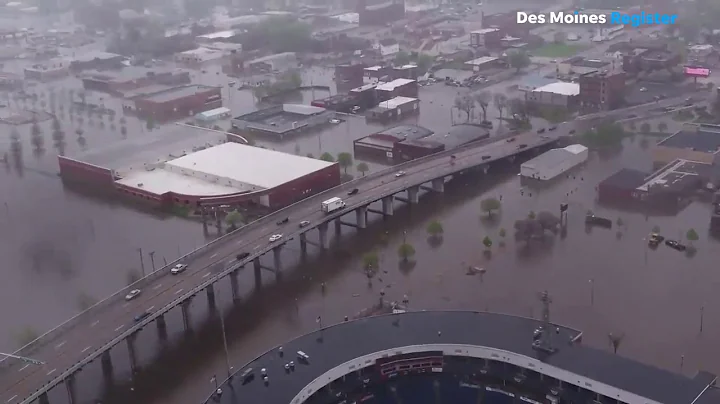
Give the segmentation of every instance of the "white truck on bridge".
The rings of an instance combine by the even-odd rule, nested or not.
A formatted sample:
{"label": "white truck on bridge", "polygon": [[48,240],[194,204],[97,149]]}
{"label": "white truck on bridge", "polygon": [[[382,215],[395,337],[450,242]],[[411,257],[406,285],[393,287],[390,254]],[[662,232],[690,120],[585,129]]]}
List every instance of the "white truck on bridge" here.
{"label": "white truck on bridge", "polygon": [[322,202],[321,209],[324,213],[329,214],[338,210],[345,208],[346,204],[342,199],[338,197],[333,198],[329,199]]}

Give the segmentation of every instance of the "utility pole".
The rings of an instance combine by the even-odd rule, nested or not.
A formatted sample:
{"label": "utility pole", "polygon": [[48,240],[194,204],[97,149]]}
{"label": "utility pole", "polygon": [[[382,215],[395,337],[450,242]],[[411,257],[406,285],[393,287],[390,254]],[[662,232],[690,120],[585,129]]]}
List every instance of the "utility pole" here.
{"label": "utility pole", "polygon": [[[223,343],[224,350],[227,370],[227,377],[229,380],[232,376],[232,367],[230,363],[229,353],[225,326],[224,315],[222,303],[219,303],[218,306],[219,310],[218,312],[220,319],[221,328]],[[217,385],[216,388],[217,391]]]}
{"label": "utility pole", "polygon": [[594,279],[591,278],[589,281],[590,285],[590,301],[592,307],[594,304]]}
{"label": "utility pole", "polygon": [[148,253],[151,260],[151,263],[153,272],[157,271],[156,270],[154,260],[155,251],[152,251]]}
{"label": "utility pole", "polygon": [[141,266],[142,274],[143,279],[145,276],[145,270],[144,263],[143,252],[142,248],[137,248],[137,249],[139,253]]}
{"label": "utility pole", "polygon": [[700,328],[699,330],[701,334],[703,332],[704,314],[704,307],[703,305],[700,309]]}

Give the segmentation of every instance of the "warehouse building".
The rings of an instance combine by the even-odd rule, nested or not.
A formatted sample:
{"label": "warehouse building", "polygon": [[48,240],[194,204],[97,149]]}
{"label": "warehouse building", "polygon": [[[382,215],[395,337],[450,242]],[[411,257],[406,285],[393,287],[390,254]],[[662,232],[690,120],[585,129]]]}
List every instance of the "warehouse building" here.
{"label": "warehouse building", "polygon": [[338,163],[332,163],[227,141],[226,135],[203,129],[177,125],[177,130],[140,140],[141,144],[129,146],[125,143],[116,143],[95,151],[73,157],[58,156],[61,177],[67,185],[81,185],[94,191],[101,189],[109,194],[159,207],[179,205],[193,209],[199,206],[254,204],[272,209],[283,207],[340,184],[340,169]]}
{"label": "warehouse building", "polygon": [[396,79],[392,81],[384,83],[379,83],[376,87],[377,96],[380,101],[385,101],[400,96],[414,98],[418,98],[418,84],[416,80],[406,79]]}
{"label": "warehouse building", "polygon": [[87,70],[92,70],[115,69],[123,67],[123,63],[128,59],[124,56],[117,54],[99,51],[98,52],[92,51],[76,57],[70,62],[70,70],[77,72]]}
{"label": "warehouse building", "polygon": [[62,78],[67,77],[70,73],[69,67],[70,65],[68,61],[64,59],[51,59],[45,63],[39,64],[35,64],[23,69],[25,79],[45,82]]}
{"label": "warehouse building", "polygon": [[335,117],[335,112],[323,108],[309,105],[295,104],[285,104],[275,106],[236,117],[232,119],[232,126],[237,132],[265,135],[273,137],[280,140],[287,136],[297,134],[322,125],[328,124],[330,120]]}
{"label": "warehouse building", "polygon": [[365,110],[366,106],[359,106],[357,96],[351,93],[352,94],[338,94],[325,98],[311,101],[311,106],[317,107],[338,112],[349,113],[357,112],[358,107]]}
{"label": "warehouse building", "polygon": [[447,132],[438,132],[419,139],[405,139],[395,144],[393,154],[396,160],[402,161],[406,161],[424,157],[446,150],[451,150],[467,144],[484,140],[490,137],[488,130],[484,127],[474,124],[461,124],[452,126]]}
{"label": "warehouse building", "polygon": [[171,69],[161,70],[130,66],[119,70],[101,71],[89,71],[79,76],[83,84],[83,88],[87,90],[105,92],[118,96],[124,93],[141,88],[156,85],[177,86],[191,83],[190,74],[188,71],[180,69]]}
{"label": "warehouse building", "polygon": [[158,122],[164,122],[176,119],[191,117],[198,113],[222,107],[222,103],[221,88],[201,85],[190,85],[186,86],[176,87],[137,97],[132,100],[135,110],[129,111],[144,119],[152,119]]}
{"label": "warehouse building", "polygon": [[205,47],[200,47],[198,48],[178,53],[174,58],[176,62],[191,66],[198,66],[207,63],[220,60],[229,54],[224,51]]}
{"label": "warehouse building", "polygon": [[520,173],[522,177],[543,181],[551,180],[579,165],[587,161],[588,157],[588,148],[579,144],[576,144],[561,148],[552,149],[522,164]]}
{"label": "warehouse building", "polygon": [[365,110],[376,106],[379,102],[375,84],[368,84],[349,90],[349,94],[355,97],[357,101],[357,105],[361,107],[361,109]]}
{"label": "warehouse building", "polygon": [[195,119],[197,123],[203,125],[207,125],[212,123],[218,120],[230,118],[231,116],[231,109],[224,107],[218,108],[202,112],[195,115]]}
{"label": "warehouse building", "polygon": [[399,142],[407,140],[418,140],[432,135],[433,131],[423,127],[414,125],[398,125],[356,140],[353,143],[354,152],[356,156],[361,155],[368,158],[374,158],[382,160],[394,159],[395,145]]}
{"label": "warehouse building", "polygon": [[484,57],[477,58],[466,62],[463,64],[469,69],[475,72],[478,72],[493,67],[497,67],[501,64],[501,60],[497,57],[482,56]]}
{"label": "warehouse building", "polygon": [[369,122],[375,122],[386,123],[395,120],[399,120],[418,113],[420,104],[418,98],[412,98],[399,96],[382,102],[376,107],[367,112],[366,119]]}
{"label": "warehouse building", "polygon": [[537,106],[546,106],[566,108],[570,109],[575,107],[578,103],[578,97],[580,93],[580,87],[578,83],[556,82],[540,87],[530,92],[526,93],[527,101]]}
{"label": "warehouse building", "polygon": [[669,163],[677,159],[681,159],[700,162],[707,164],[720,164],[720,158],[718,154],[720,151],[720,125],[708,124],[695,124],[689,123],[683,125],[681,130],[659,142],[652,150],[653,162],[656,166],[661,166]]}

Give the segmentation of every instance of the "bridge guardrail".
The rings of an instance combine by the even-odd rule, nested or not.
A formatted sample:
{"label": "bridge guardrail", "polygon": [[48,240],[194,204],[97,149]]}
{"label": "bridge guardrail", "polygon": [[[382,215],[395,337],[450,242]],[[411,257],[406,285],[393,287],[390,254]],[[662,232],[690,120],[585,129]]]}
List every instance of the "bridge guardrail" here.
{"label": "bridge guardrail", "polygon": [[[139,329],[145,326],[183,301],[197,294],[201,290],[218,281],[229,274],[236,265],[226,268],[222,272],[213,276],[179,297],[175,299],[146,319],[123,332],[87,355],[75,364],[66,369],[54,379],[45,383],[32,393],[30,397],[23,400],[22,404],[30,403],[37,399],[39,395],[56,385],[77,371],[78,367],[84,366],[97,358],[100,354],[116,345]],[[431,159],[438,159],[462,151],[480,146],[476,143],[457,149],[439,153],[422,159],[411,161],[398,165],[405,168],[409,166],[425,163]],[[389,174],[388,171],[395,171],[398,166],[383,170],[379,171],[376,175],[363,177],[367,180]],[[357,184],[352,181],[334,188],[336,190],[351,188]],[[247,226],[260,222],[274,221],[274,214],[260,219]],[[558,139],[549,139],[538,142],[537,146],[549,144]],[[344,212],[338,212],[328,216],[328,221],[340,216]],[[254,255],[265,254],[271,247],[267,246]],[[393,191],[386,191],[380,197],[391,195]],[[296,203],[278,212],[292,207]],[[232,232],[227,235],[236,233]],[[244,227],[235,231],[248,227]]]}
{"label": "bridge guardrail", "polygon": [[[150,273],[134,283],[119,290],[38,337],[38,338],[15,351],[12,355],[32,357],[33,353],[52,343],[65,331],[98,314],[123,298],[132,289],[140,288],[153,281],[169,274],[168,269],[180,262],[189,263],[198,255],[232,238],[236,235],[274,221],[277,213],[294,209],[298,204],[306,202],[306,198],[252,222],[214,240],[180,257],[157,270]],[[444,151],[424,158],[408,161],[350,181],[324,192],[338,192],[355,187],[357,184],[387,175],[391,171],[405,169],[422,164],[429,160],[444,157],[483,145],[483,143],[474,143],[452,150]],[[4,357],[0,362],[0,368],[7,368],[18,361],[11,361],[9,357]]]}

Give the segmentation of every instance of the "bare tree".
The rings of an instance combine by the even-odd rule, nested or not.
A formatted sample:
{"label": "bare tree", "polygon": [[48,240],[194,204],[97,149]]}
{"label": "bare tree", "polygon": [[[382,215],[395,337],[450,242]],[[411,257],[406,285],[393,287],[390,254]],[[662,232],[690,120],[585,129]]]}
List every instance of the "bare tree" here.
{"label": "bare tree", "polygon": [[482,111],[483,115],[483,121],[487,121],[487,109],[492,99],[492,94],[488,91],[481,91],[473,95],[475,101],[480,107]]}
{"label": "bare tree", "polygon": [[609,333],[608,335],[608,339],[610,344],[613,349],[614,353],[617,354],[617,352],[624,338],[624,334],[617,334]]}
{"label": "bare tree", "polygon": [[499,118],[501,123],[502,122],[503,114],[508,103],[508,99],[506,95],[501,93],[495,93],[493,97],[493,102],[499,113]]}
{"label": "bare tree", "polygon": [[454,107],[466,113],[466,122],[470,121],[470,115],[472,110],[474,106],[474,102],[472,98],[466,95],[461,96],[457,96],[454,101]]}

